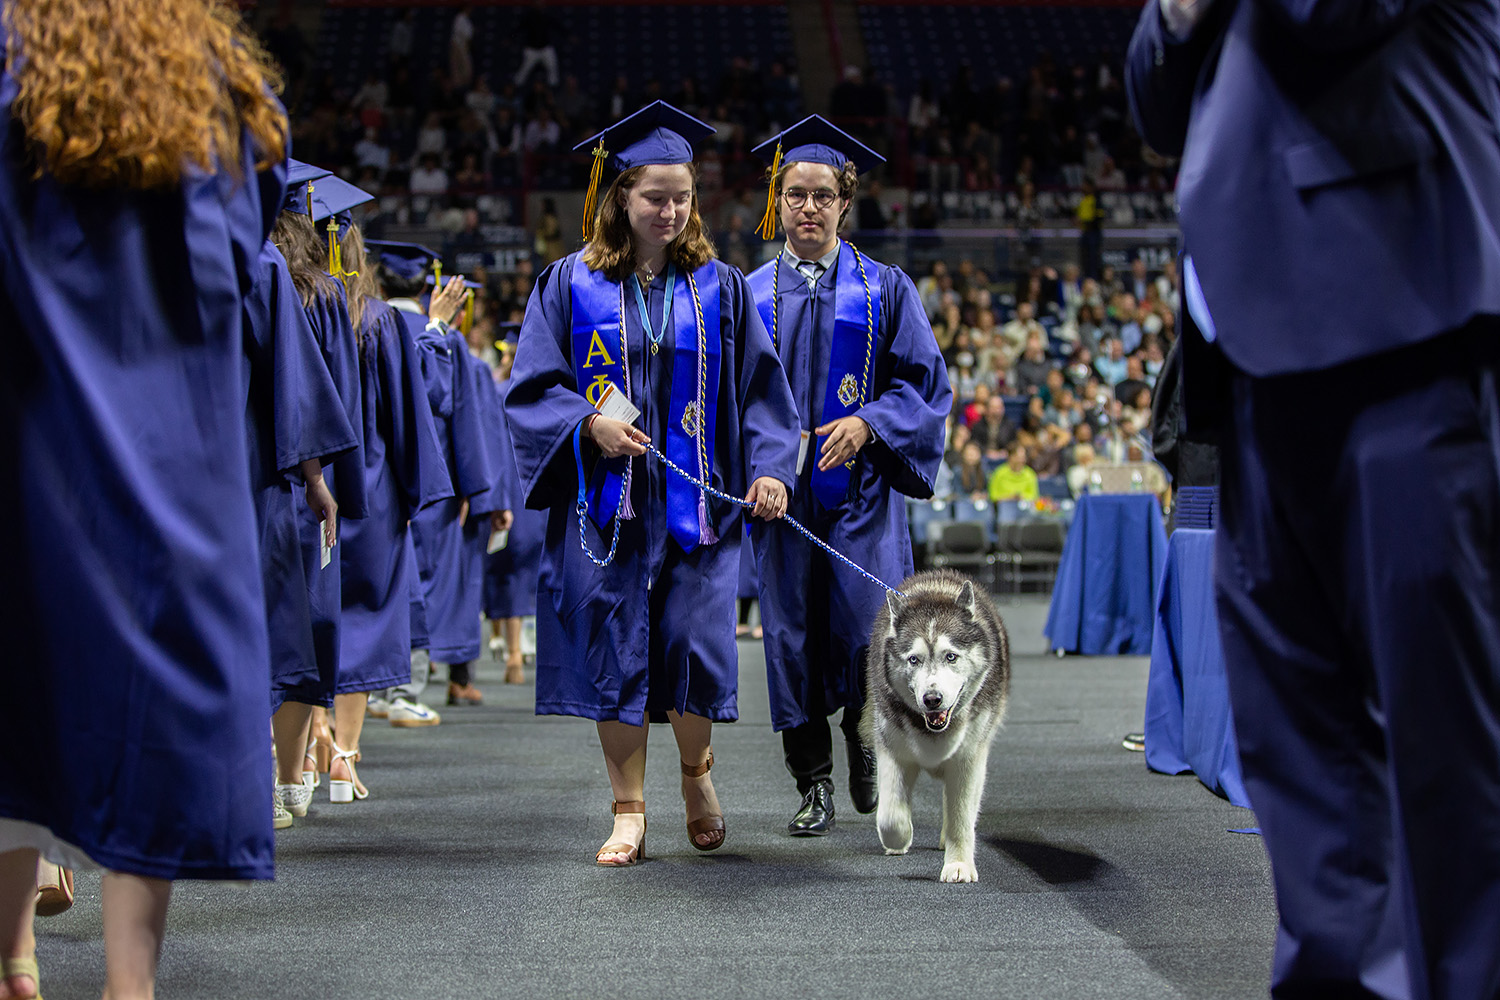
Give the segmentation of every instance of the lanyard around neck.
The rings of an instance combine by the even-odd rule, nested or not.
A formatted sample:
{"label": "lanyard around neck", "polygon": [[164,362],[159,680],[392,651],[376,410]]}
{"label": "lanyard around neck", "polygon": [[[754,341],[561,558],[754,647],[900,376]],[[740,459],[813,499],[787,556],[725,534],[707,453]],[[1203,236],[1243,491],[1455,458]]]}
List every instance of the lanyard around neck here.
{"label": "lanyard around neck", "polygon": [[675,283],[675,264],[669,264],[666,274],[666,288],[661,327],[659,331],[653,329],[649,316],[647,304],[639,278],[632,273],[632,284],[639,309],[643,326],[650,341],[650,352],[654,355],[658,352],[671,321]]}

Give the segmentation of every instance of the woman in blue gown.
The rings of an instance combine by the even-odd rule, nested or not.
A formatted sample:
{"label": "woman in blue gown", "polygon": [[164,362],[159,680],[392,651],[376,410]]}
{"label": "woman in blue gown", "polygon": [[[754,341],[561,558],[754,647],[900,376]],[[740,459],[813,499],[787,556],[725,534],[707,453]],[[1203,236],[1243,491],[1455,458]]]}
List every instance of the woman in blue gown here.
{"label": "woman in blue gown", "polygon": [[[358,333],[366,518],[345,524],[341,540],[342,620],[334,708],[333,757],[330,767],[330,801],[343,802],[366,798],[368,791],[355,773],[368,693],[407,683],[411,678],[411,622],[410,581],[414,576],[408,523],[417,510],[453,495],[453,487],[427,399],[416,343],[400,314],[377,297],[373,263],[366,261],[360,228],[350,222],[337,245],[344,261],[358,262],[358,272],[341,272],[347,283],[349,316]],[[340,270],[340,262],[329,261],[329,269]]]}
{"label": "woman in blue gown", "polygon": [[[690,846],[711,851],[724,841],[724,821],[709,777],[711,724],[737,719],[737,661],[733,630],[742,507],[708,497],[644,451],[650,441],[686,470],[734,496],[746,496],[758,517],[777,518],[787,505],[786,483],[793,482],[798,439],[790,390],[740,273],[714,259],[697,210],[691,141],[713,133],[707,126],[657,101],[584,145],[624,171],[601,198],[598,221],[586,248],[550,266],[530,296],[506,407],[526,506],[550,511],[538,598],[537,712],[595,719],[614,796],[614,830],[595,860],[608,867],[634,864],[643,854],[646,720],[671,720],[681,757]],[[612,406],[613,397],[623,397],[639,415]]]}
{"label": "woman in blue gown", "polygon": [[[355,448],[336,458],[323,474],[342,521],[364,518],[366,511],[363,470],[363,430],[357,338],[348,314],[344,284],[327,272],[327,239],[317,231],[336,211],[352,208],[350,196],[328,200],[336,194],[320,180],[325,172],[292,161],[288,194],[271,236],[282,253],[318,350],[354,434]],[[295,815],[303,815],[319,769],[328,769],[327,721],[319,721],[320,736],[312,736],[313,718],[332,706],[337,677],[341,607],[340,565],[342,546],[323,547],[324,524],[310,508],[299,509],[298,531],[311,626],[313,669],[287,690],[285,701],[272,718],[278,765],[278,788],[285,806]],[[310,791],[298,794],[290,785],[299,779]]]}
{"label": "woman in blue gown", "polygon": [[25,765],[0,768],[0,993],[26,998],[39,994],[31,922],[38,849],[56,863],[101,865],[107,995],[121,999],[151,995],[173,878],[266,879],[273,870],[268,726],[269,650],[245,432],[243,295],[281,199],[287,123],[267,84],[270,64],[231,8],[194,0],[122,4],[111,18],[77,19],[70,7],[39,0],[8,0],[0,6],[8,52],[0,82],[0,563],[19,582],[0,604],[0,628],[12,644],[3,673],[6,691],[23,706],[6,721],[6,745],[25,752]]}
{"label": "woman in blue gown", "polygon": [[[518,502],[513,509],[513,522],[507,534],[505,546],[487,556],[484,585],[484,607],[486,616],[497,630],[504,627],[506,648],[506,683],[525,683],[525,667],[522,646],[522,618],[535,615],[541,555],[547,522],[546,512],[525,509]],[[512,384],[508,377],[497,386],[502,408]],[[506,448],[511,465],[506,471],[514,482],[519,474],[515,471],[513,450]]]}

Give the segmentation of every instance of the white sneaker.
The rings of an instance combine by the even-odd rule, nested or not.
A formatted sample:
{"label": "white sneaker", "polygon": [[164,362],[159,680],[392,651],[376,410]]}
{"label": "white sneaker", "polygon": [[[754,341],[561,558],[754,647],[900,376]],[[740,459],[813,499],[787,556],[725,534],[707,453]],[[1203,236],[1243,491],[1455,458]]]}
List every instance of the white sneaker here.
{"label": "white sneaker", "polygon": [[273,830],[281,830],[292,827],[294,822],[292,814],[282,805],[280,801],[273,798]]}
{"label": "white sneaker", "polygon": [[391,703],[384,698],[371,694],[367,701],[367,714],[371,717],[379,719],[384,719],[388,717]]}
{"label": "white sneaker", "polygon": [[505,640],[500,636],[494,636],[488,642],[488,648],[491,655],[492,659],[499,659],[502,651],[505,645]]}
{"label": "white sneaker", "polygon": [[390,702],[388,716],[391,726],[402,728],[433,726],[440,724],[441,719],[437,712],[424,704],[402,697],[397,697]]}
{"label": "white sneaker", "polygon": [[314,791],[310,785],[300,784],[282,784],[276,786],[276,795],[281,805],[295,817],[304,817],[306,813]]}

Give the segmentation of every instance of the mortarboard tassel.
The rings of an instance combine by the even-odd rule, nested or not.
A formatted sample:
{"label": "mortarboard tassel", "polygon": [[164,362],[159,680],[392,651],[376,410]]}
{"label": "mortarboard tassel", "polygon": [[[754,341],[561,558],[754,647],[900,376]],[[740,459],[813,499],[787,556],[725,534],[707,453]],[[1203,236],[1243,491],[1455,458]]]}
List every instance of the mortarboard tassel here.
{"label": "mortarboard tassel", "polygon": [[598,208],[598,191],[603,171],[604,163],[608,155],[602,142],[591,151],[594,158],[591,170],[589,185],[585,199],[583,217],[583,236],[586,241],[591,238],[595,216]]}
{"label": "mortarboard tassel", "polygon": [[337,278],[342,276],[342,262],[341,249],[338,239],[338,228],[336,222],[331,216],[327,224],[329,272],[332,276]]}
{"label": "mortarboard tassel", "polygon": [[313,181],[308,181],[306,188],[307,213],[310,220],[314,215],[313,197],[314,187]]}
{"label": "mortarboard tassel", "polygon": [[778,143],[770,169],[770,179],[765,214],[756,231],[763,239],[768,241],[775,238],[776,232],[775,192],[778,174],[782,158],[782,146]]}
{"label": "mortarboard tassel", "polygon": [[475,306],[475,300],[474,291],[471,289],[467,291],[463,315],[460,328],[462,333],[467,337],[471,330],[473,325]]}

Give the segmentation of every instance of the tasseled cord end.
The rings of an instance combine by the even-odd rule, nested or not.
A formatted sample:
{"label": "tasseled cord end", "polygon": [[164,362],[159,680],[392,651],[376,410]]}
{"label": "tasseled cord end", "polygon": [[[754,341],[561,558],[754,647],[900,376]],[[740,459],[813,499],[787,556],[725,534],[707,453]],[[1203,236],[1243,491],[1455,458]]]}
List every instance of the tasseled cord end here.
{"label": "tasseled cord end", "polygon": [[700,543],[704,545],[713,545],[718,543],[719,538],[710,523],[708,518],[706,493],[699,489],[698,498],[698,516],[700,532]]}
{"label": "tasseled cord end", "polygon": [[593,162],[583,212],[582,234],[585,241],[591,240],[593,234],[598,206],[598,193],[605,163],[609,155],[601,143],[592,150]]}
{"label": "tasseled cord end", "polygon": [[331,216],[327,222],[329,274],[336,278],[342,278],[343,274],[341,246],[338,239],[338,224]]}
{"label": "tasseled cord end", "polygon": [[778,143],[770,169],[770,178],[765,213],[756,231],[765,240],[769,241],[775,239],[777,222],[776,213],[776,185],[782,159],[782,146]]}
{"label": "tasseled cord end", "polygon": [[463,315],[460,325],[461,332],[466,336],[471,332],[473,326],[475,307],[475,292],[471,289],[467,291]]}

